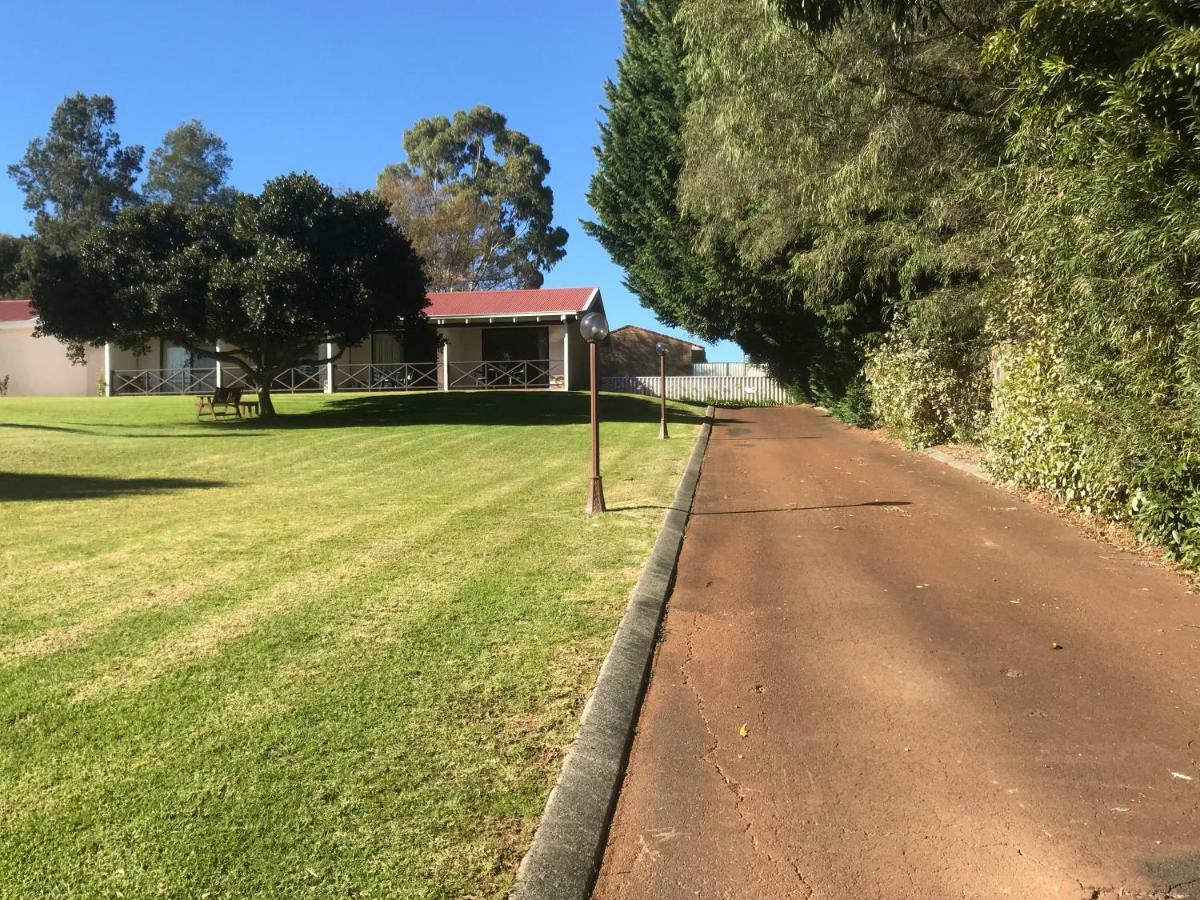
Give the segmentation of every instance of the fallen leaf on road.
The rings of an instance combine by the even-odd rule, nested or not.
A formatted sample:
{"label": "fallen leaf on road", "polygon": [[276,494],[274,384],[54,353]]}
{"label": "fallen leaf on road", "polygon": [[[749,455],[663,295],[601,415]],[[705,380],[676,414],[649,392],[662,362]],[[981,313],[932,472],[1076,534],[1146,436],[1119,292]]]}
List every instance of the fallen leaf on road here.
{"label": "fallen leaf on road", "polygon": [[1172,771],[1170,774],[1175,778],[1183,780],[1190,781],[1194,780],[1192,777],[1183,773]]}
{"label": "fallen leaf on road", "polygon": [[747,724],[743,724],[739,730],[739,734],[743,739],[749,735],[749,729]]}
{"label": "fallen leaf on road", "polygon": [[1051,649],[1058,650],[1063,649],[1063,645],[1057,642],[1053,641],[1051,643]]}

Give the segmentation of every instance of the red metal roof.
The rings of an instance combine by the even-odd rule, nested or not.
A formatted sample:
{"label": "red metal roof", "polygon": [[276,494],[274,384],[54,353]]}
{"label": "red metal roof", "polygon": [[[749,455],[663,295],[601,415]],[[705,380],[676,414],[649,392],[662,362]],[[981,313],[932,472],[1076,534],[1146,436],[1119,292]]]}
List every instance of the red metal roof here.
{"label": "red metal roof", "polygon": [[584,310],[597,292],[596,288],[579,288],[444,292],[435,292],[428,295],[430,303],[424,312],[429,319],[465,317],[546,314],[558,315],[579,313]]}
{"label": "red metal roof", "polygon": [[[590,288],[575,288],[483,291],[473,292],[437,292],[429,294],[430,305],[424,310],[430,319],[462,317],[549,314],[554,315],[575,314],[585,310],[598,289]],[[36,317],[29,300],[0,300],[0,321],[8,322],[32,320]]]}
{"label": "red metal roof", "polygon": [[18,322],[32,320],[36,317],[30,301],[23,299],[13,299],[9,300],[0,300],[0,322]]}

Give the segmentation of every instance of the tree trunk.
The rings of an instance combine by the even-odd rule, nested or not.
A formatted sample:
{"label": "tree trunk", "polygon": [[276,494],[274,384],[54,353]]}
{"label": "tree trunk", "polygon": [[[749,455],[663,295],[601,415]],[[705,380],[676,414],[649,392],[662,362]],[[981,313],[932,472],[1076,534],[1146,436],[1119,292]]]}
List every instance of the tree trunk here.
{"label": "tree trunk", "polygon": [[263,383],[261,381],[257,389],[257,394],[259,402],[259,415],[263,418],[274,418],[276,414],[269,386],[269,382]]}

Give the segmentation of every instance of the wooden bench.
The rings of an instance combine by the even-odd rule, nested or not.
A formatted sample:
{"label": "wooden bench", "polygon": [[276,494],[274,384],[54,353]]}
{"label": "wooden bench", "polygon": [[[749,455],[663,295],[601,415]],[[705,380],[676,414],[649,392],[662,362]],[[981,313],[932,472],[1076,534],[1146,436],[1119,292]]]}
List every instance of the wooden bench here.
{"label": "wooden bench", "polygon": [[242,418],[241,408],[242,404],[241,397],[242,392],[240,388],[217,388],[212,395],[205,395],[198,398],[197,411],[197,422],[206,414],[215,419],[231,416]]}
{"label": "wooden bench", "polygon": [[241,413],[247,416],[253,416],[257,417],[259,414],[260,404],[258,400],[240,401],[238,406]]}

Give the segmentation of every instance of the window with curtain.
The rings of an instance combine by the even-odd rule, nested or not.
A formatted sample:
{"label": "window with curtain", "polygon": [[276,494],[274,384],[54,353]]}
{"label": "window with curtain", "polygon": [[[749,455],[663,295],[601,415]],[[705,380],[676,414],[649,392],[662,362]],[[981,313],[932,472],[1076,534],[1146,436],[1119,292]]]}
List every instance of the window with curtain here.
{"label": "window with curtain", "polygon": [[379,332],[372,335],[372,362],[376,364],[397,364],[405,362],[403,345],[398,336],[392,333]]}

